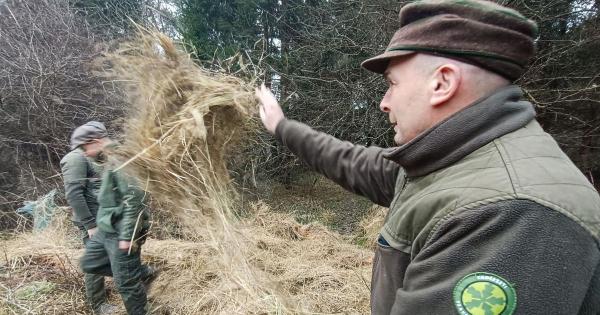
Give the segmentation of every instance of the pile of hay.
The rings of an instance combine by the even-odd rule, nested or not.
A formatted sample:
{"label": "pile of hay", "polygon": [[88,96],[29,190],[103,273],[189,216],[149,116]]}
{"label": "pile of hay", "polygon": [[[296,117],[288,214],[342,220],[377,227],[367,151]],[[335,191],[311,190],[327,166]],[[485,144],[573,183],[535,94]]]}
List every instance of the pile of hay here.
{"label": "pile of hay", "polygon": [[347,313],[356,314],[369,312],[370,280],[372,252],[351,244],[349,239],[331,231],[319,224],[300,225],[290,215],[272,212],[265,204],[259,203],[254,206],[254,213],[236,226],[245,235],[249,237],[247,241],[248,249],[252,254],[247,257],[253,267],[262,270],[277,287],[280,292],[298,303],[295,309],[266,309],[264,305],[271,305],[273,301],[264,301],[264,304],[248,302],[245,307],[239,307],[242,288],[229,287],[220,279],[222,271],[219,259],[213,249],[200,242],[170,240],[150,242],[146,245],[145,259],[165,266],[165,273],[153,288],[152,295],[156,307],[163,306],[176,314],[235,314],[292,313]]}
{"label": "pile of hay", "polygon": [[78,259],[82,253],[80,234],[70,221],[70,208],[60,207],[55,209],[53,218],[48,227],[43,230],[29,233],[18,234],[13,238],[3,242],[0,246],[0,298],[0,314],[88,314],[83,285],[83,277],[78,267]]}
{"label": "pile of hay", "polygon": [[[291,215],[272,212],[264,203],[257,203],[252,208],[252,213],[236,225],[247,236],[251,254],[248,258],[252,265],[264,271],[280,290],[299,303],[297,310],[281,310],[281,313],[334,313],[363,314],[369,312],[369,288],[372,252],[351,243],[352,237],[342,236],[317,223],[302,225],[295,221]],[[83,277],[78,267],[78,259],[83,253],[79,237],[64,210],[48,229],[41,232],[22,234],[4,243],[0,249],[0,256],[4,257],[0,265],[0,314],[88,314],[83,286]],[[149,298],[152,314],[250,314],[265,313],[263,305],[249,301],[246,308],[239,308],[241,288],[226,286],[223,280],[219,253],[205,242],[212,242],[207,235],[194,241],[177,239],[156,240],[148,239],[143,250],[143,260],[160,266],[162,273],[152,287]],[[119,305],[123,305],[110,280],[108,284],[110,302]],[[265,301],[265,305],[271,305],[271,301]],[[277,313],[276,309],[267,313]]]}

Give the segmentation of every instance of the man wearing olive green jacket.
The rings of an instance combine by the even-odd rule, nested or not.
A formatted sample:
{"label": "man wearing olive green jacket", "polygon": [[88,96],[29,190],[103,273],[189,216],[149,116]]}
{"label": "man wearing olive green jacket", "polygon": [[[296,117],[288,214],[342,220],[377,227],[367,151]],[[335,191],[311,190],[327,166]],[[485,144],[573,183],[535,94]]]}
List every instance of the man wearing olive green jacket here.
{"label": "man wearing olive green jacket", "polygon": [[438,314],[534,315],[563,314],[600,315],[600,198],[597,191],[535,119],[535,106],[523,98],[523,91],[512,83],[525,72],[527,63],[533,57],[537,25],[516,11],[489,1],[469,0],[423,0],[408,3],[400,11],[399,28],[384,53],[362,62],[365,69],[384,75],[389,86],[378,107],[388,116],[397,148],[365,147],[342,141],[299,122],[286,119],[275,97],[263,86],[257,93],[263,125],[285,146],[311,167],[349,190],[390,209],[377,241],[371,284],[371,310],[373,314],[421,315]]}
{"label": "man wearing olive green jacket", "polygon": [[[67,202],[73,211],[73,222],[82,232],[83,243],[87,244],[97,231],[96,222],[96,216],[98,208],[98,203],[97,199],[103,167],[103,156],[100,149],[110,141],[107,136],[107,132],[105,127],[101,122],[91,121],[75,129],[71,137],[70,145],[72,151],[63,157],[60,163],[63,177]],[[96,314],[108,314],[113,312],[115,307],[106,303],[106,294],[104,286],[104,276],[85,273],[84,280],[87,300]]]}
{"label": "man wearing olive green jacket", "polygon": [[80,262],[83,272],[108,276],[112,276],[129,315],[147,314],[147,307],[146,284],[155,278],[156,272],[153,268],[141,264],[141,246],[144,241],[149,225],[149,215],[144,205],[145,193],[138,185],[134,178],[128,176],[116,166],[107,165],[102,178],[102,183],[98,197],[99,208],[96,220],[98,231],[88,244],[85,253]]}

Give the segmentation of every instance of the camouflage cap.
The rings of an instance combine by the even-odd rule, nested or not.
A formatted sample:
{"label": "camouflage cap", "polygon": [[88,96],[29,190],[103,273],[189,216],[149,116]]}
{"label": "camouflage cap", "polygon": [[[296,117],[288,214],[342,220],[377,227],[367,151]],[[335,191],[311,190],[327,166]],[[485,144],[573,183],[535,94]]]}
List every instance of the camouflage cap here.
{"label": "camouflage cap", "polygon": [[83,125],[76,128],[73,132],[71,136],[70,145],[72,150],[78,147],[83,144],[87,143],[95,139],[99,139],[107,137],[108,135],[106,128],[103,123],[95,121],[90,121]]}
{"label": "camouflage cap", "polygon": [[536,23],[526,18],[518,12],[489,1],[477,0],[424,0],[411,3],[402,8],[399,15],[400,27],[392,38],[385,52],[361,63],[365,69],[378,73],[384,73],[391,58],[412,54],[417,52],[435,54],[464,61],[499,74],[511,80],[515,80],[522,75],[535,52],[534,39],[537,35],[538,29]]}

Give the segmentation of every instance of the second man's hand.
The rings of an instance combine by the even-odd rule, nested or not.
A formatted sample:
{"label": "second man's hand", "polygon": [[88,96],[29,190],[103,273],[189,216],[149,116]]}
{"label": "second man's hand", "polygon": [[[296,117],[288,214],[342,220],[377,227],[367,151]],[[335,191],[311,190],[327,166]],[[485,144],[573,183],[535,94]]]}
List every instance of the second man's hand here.
{"label": "second man's hand", "polygon": [[123,251],[129,251],[130,248],[132,243],[130,241],[120,240],[119,239],[118,245],[119,249]]}
{"label": "second man's hand", "polygon": [[97,227],[95,227],[87,230],[88,236],[90,238],[91,238],[95,235],[97,231]]}
{"label": "second man's hand", "polygon": [[275,134],[276,127],[285,117],[283,112],[277,100],[272,92],[263,84],[262,84],[260,88],[256,88],[255,93],[256,96],[259,101],[259,112],[261,120],[266,129],[272,134]]}

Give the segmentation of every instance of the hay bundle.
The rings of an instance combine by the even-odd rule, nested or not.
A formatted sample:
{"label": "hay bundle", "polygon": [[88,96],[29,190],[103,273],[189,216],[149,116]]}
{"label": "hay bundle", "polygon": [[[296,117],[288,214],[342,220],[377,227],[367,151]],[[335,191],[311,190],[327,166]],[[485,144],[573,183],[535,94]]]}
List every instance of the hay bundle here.
{"label": "hay bundle", "polygon": [[141,180],[148,181],[147,190],[153,193],[154,199],[174,213],[204,210],[193,215],[212,215],[222,210],[221,199],[214,200],[215,193],[232,192],[228,188],[229,178],[225,162],[227,153],[238,144],[252,120],[253,114],[257,106],[253,94],[254,85],[231,75],[198,67],[187,53],[180,51],[170,39],[163,34],[142,32],[136,40],[122,44],[118,50],[107,55],[106,59],[111,66],[104,74],[125,84],[126,95],[131,105],[130,114],[124,126],[123,144],[118,153],[128,160],[124,166]]}
{"label": "hay bundle", "polygon": [[252,120],[253,112],[257,106],[253,95],[254,83],[248,83],[232,75],[204,69],[195,64],[188,54],[178,50],[172,41],[164,35],[142,32],[138,38],[131,42],[123,44],[118,50],[105,56],[111,67],[106,74],[119,82],[126,82],[125,89],[131,105],[131,111],[125,125],[123,143],[117,154],[125,161],[121,167],[136,176],[160,207],[176,217],[185,225],[188,237],[195,238],[211,249],[206,252],[218,258],[217,266],[213,267],[219,281],[213,291],[214,295],[210,300],[201,303],[209,307],[203,309],[214,313],[223,308],[236,313],[292,312],[295,306],[277,287],[268,275],[254,266],[248,259],[250,255],[246,237],[236,227],[233,205],[234,196],[225,162],[227,153],[239,143]]}

